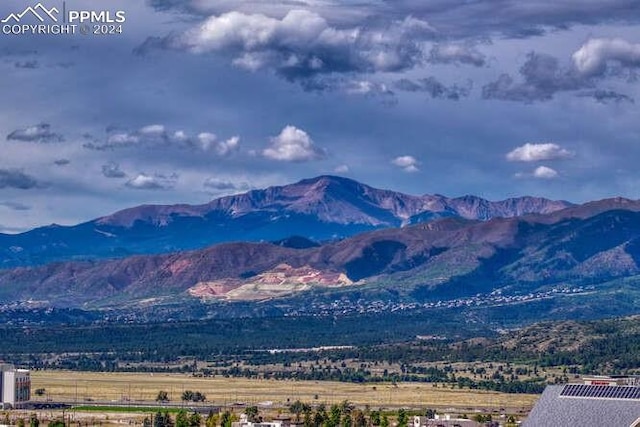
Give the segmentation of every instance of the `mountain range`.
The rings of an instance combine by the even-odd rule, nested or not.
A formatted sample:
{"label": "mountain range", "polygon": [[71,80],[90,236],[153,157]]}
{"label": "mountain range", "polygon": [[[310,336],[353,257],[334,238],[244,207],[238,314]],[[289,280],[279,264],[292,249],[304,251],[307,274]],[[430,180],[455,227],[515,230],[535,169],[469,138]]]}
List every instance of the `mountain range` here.
{"label": "mountain range", "polygon": [[[640,277],[640,202],[621,198],[608,199],[579,205],[526,197],[493,203],[471,196],[453,199],[440,196],[410,196],[370,187],[345,178],[321,177],[293,184],[217,199],[206,205],[148,206],[133,208],[74,227],[51,227],[7,238],[42,239],[54,230],[59,248],[62,241],[82,259],[0,269],[0,299],[4,301],[39,299],[56,306],[111,307],[127,303],[154,303],[166,298],[209,301],[268,300],[314,289],[329,292],[355,292],[362,296],[384,289],[405,300],[418,302],[467,297],[483,294],[521,295],[545,290],[587,286],[594,295],[612,281],[624,278],[634,280]],[[95,252],[88,242],[80,253],[82,233],[87,231],[97,242],[132,242],[126,251],[142,250],[161,240],[172,247],[195,245],[194,236],[202,236],[198,242],[219,241],[224,236],[251,236],[242,240],[264,240],[257,236],[270,236],[270,241],[224,242],[196,249],[167,252],[158,247],[150,253],[99,259],[109,253],[122,255],[126,250],[108,252],[106,243]],[[144,242],[135,247],[136,235]]]}
{"label": "mountain range", "polygon": [[52,225],[13,235],[0,234],[0,267],[34,266],[59,261],[113,258],[142,254],[164,253],[202,248],[221,242],[248,241],[256,242],[281,240],[296,235],[317,241],[342,239],[367,231],[413,224],[444,217],[486,220],[498,217],[512,217],[530,213],[550,213],[572,205],[567,202],[531,197],[523,197],[494,202],[473,196],[450,198],[439,195],[413,196],[388,190],[380,190],[349,179],[332,176],[320,176],[290,185],[274,187],[216,199],[202,205],[145,205],[123,210],[110,215],[73,226]]}

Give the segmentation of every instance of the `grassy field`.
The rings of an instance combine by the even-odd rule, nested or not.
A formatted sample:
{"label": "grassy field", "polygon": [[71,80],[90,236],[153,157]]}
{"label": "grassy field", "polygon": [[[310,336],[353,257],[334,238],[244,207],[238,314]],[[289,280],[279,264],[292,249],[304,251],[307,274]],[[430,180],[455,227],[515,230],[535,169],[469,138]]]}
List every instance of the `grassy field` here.
{"label": "grassy field", "polygon": [[436,388],[433,384],[421,383],[405,383],[357,384],[334,382],[261,380],[217,377],[211,378],[199,378],[184,374],[101,373],[58,371],[31,371],[32,390],[43,388],[47,391],[43,397],[34,396],[36,400],[68,401],[83,404],[88,403],[129,402],[133,407],[145,403],[153,403],[159,390],[167,391],[172,403],[179,403],[183,390],[198,391],[206,395],[208,404],[219,405],[231,405],[235,403],[268,406],[285,406],[298,399],[305,402],[330,404],[348,400],[358,405],[369,405],[375,408],[381,407],[452,408],[463,410],[472,410],[476,408],[511,408],[515,410],[529,410],[539,396],[520,394],[506,394],[487,391],[477,391],[453,389],[439,384]]}

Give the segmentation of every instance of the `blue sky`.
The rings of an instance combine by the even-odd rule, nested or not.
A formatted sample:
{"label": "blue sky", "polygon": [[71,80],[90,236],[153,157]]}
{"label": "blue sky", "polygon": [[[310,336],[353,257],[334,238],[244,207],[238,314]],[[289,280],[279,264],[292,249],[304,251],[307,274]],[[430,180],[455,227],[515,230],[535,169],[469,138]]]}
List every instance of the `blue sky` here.
{"label": "blue sky", "polygon": [[[66,9],[125,11],[121,35],[0,35],[0,144],[0,232],[17,232],[49,223],[73,224],[143,203],[204,203],[211,198],[323,174],[343,175],[376,186],[413,194],[438,193],[453,196],[472,194],[495,200],[527,194],[578,202],[615,196],[640,198],[639,141],[640,1],[398,0],[252,0],[185,0],[109,1],[67,0]],[[9,0],[0,4],[0,19],[25,9],[25,1]],[[62,1],[42,1],[43,6],[62,8]]]}

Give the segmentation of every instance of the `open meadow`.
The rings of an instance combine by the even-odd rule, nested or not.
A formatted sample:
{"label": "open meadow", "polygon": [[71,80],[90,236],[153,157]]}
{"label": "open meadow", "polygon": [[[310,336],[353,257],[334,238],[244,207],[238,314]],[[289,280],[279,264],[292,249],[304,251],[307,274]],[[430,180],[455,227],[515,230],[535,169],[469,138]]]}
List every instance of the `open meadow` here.
{"label": "open meadow", "polygon": [[462,411],[483,408],[490,409],[509,408],[526,411],[532,407],[539,396],[528,394],[509,394],[478,390],[454,389],[449,385],[425,383],[374,383],[360,384],[324,381],[287,381],[215,377],[195,377],[189,374],[127,373],[100,373],[50,370],[52,371],[32,371],[32,390],[45,389],[44,396],[34,396],[35,400],[65,401],[79,404],[98,403],[155,404],[155,398],[160,390],[167,391],[171,404],[180,404],[182,393],[186,390],[202,392],[206,397],[208,405],[230,406],[236,404],[281,407],[298,400],[312,404],[324,403],[329,405],[347,400],[361,406],[368,405],[374,408],[394,408],[398,407],[421,408],[455,408]]}

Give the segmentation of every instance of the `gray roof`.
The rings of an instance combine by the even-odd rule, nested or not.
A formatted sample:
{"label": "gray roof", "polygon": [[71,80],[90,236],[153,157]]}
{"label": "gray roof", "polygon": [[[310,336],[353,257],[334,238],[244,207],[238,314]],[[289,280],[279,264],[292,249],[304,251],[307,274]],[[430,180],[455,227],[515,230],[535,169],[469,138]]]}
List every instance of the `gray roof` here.
{"label": "gray roof", "polygon": [[523,423],[523,427],[565,427],[582,426],[605,427],[631,427],[640,417],[640,400],[633,400],[575,397],[563,397],[559,396],[565,386],[559,385],[557,386],[547,386],[542,395],[528,417]]}

